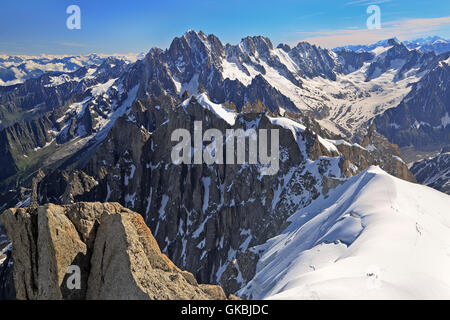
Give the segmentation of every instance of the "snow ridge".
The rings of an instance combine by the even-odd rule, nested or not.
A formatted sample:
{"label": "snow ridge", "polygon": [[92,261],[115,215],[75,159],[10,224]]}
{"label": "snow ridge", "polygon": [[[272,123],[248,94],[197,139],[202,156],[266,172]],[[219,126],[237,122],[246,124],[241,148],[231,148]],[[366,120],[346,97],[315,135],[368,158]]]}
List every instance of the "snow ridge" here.
{"label": "snow ridge", "polygon": [[289,218],[290,227],[258,249],[265,249],[258,264],[256,277],[237,294],[260,299],[450,299],[450,215],[448,211],[450,204],[450,197],[427,187],[406,182],[389,175],[377,167],[371,167],[364,172],[352,178],[331,192],[328,198],[321,197]]}

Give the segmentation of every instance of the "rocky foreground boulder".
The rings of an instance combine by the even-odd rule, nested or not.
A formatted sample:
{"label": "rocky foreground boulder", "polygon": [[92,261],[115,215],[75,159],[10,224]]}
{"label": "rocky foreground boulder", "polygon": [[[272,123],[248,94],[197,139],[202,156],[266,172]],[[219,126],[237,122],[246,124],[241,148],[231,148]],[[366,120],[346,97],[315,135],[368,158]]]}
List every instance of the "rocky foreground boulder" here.
{"label": "rocky foreground boulder", "polygon": [[9,209],[0,216],[0,223],[5,226],[12,243],[12,250],[14,283],[17,299],[227,299],[221,287],[210,285],[199,285],[191,273],[179,269],[160,250],[151,232],[139,214],[124,208],[116,203],[78,203],[73,205],[59,206],[50,204],[35,208]]}

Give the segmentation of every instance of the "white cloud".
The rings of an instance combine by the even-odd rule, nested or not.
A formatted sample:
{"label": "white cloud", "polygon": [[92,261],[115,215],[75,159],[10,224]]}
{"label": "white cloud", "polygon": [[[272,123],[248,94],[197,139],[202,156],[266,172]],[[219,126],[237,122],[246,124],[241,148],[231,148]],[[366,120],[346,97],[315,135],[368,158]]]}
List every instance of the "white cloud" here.
{"label": "white cloud", "polygon": [[388,2],[390,2],[393,0],[356,0],[352,1],[345,3],[345,6],[350,6],[355,5],[362,6],[366,6],[380,4]]}
{"label": "white cloud", "polygon": [[343,29],[331,30],[326,30],[314,32],[297,32],[304,35],[304,39],[300,41],[306,41],[327,48],[332,48],[345,45],[364,44],[369,44],[389,38],[396,37],[400,40],[406,40],[416,38],[437,31],[450,24],[450,16],[445,17],[433,18],[420,18],[399,20],[382,23],[382,28],[373,30],[351,27]]}

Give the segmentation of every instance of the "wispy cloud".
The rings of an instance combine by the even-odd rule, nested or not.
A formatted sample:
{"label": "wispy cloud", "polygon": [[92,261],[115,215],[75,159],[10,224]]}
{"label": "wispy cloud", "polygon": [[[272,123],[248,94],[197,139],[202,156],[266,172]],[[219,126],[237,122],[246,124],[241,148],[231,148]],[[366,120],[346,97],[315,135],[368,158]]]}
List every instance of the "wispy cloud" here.
{"label": "wispy cloud", "polygon": [[370,44],[385,39],[395,37],[401,40],[411,39],[437,31],[450,24],[450,16],[437,18],[423,18],[399,20],[382,23],[382,29],[371,30],[364,28],[359,28],[349,27],[344,29],[332,30],[325,30],[314,32],[297,32],[303,36],[305,41],[319,45],[326,48],[332,48],[345,45],[360,44]]}
{"label": "wispy cloud", "polygon": [[61,42],[59,43],[61,46],[74,47],[87,47],[87,45],[79,43],[69,42]]}
{"label": "wispy cloud", "polygon": [[393,1],[394,0],[353,0],[355,1],[351,1],[344,4],[346,6],[366,6],[380,4]]}

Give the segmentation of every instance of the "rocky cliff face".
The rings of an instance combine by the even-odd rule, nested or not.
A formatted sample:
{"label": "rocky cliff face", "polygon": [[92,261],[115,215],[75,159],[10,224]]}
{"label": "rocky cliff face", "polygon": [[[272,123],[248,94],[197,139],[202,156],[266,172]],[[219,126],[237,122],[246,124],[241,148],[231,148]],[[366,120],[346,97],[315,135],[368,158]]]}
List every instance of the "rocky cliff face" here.
{"label": "rocky cliff face", "polygon": [[[290,212],[287,208],[296,206],[289,197],[289,190],[296,190],[300,203],[309,202],[321,192],[321,178],[308,171],[304,172],[306,161],[291,131],[281,128],[280,137],[282,152],[286,155],[281,161],[281,171],[275,176],[261,176],[259,166],[242,165],[174,165],[170,157],[173,143],[169,140],[171,133],[177,128],[185,128],[192,132],[194,120],[203,120],[204,129],[215,128],[225,132],[226,128],[259,129],[270,129],[275,127],[264,114],[242,115],[236,122],[236,126],[232,126],[193,100],[190,104],[170,111],[136,104],[142,111],[135,113],[135,120],[120,119],[98,151],[84,167],[72,173],[49,175],[39,185],[38,194],[41,203],[49,202],[68,203],[75,201],[117,201],[143,215],[164,252],[168,254],[175,263],[193,272],[201,282],[216,283],[231,281],[233,285],[225,286],[229,292],[234,292],[252,274],[251,270],[241,278],[228,274],[222,279],[226,269],[240,252],[244,252],[252,245],[265,240],[268,234],[276,234],[282,227],[283,222]],[[339,179],[341,175],[338,166],[340,158],[317,160],[315,165]],[[65,189],[54,188],[58,181],[64,181]]]}
{"label": "rocky cliff face", "polygon": [[450,54],[446,53],[434,59],[428,68],[430,71],[418,82],[413,85],[411,91],[397,107],[388,110],[374,119],[376,125],[379,132],[384,135],[392,142],[397,144],[401,147],[414,146],[416,149],[426,151],[438,151],[450,141],[450,92],[449,88],[450,78]]}
{"label": "rocky cliff face", "polygon": [[[12,241],[12,257],[14,261],[14,282],[17,299],[175,299],[227,299],[221,287],[199,285],[191,273],[178,269],[160,250],[150,231],[140,215],[113,203],[78,203],[70,206],[48,205],[36,208],[18,209],[11,209],[4,212],[0,219],[5,226]],[[80,276],[79,287],[75,278],[70,277],[78,271]]]}
{"label": "rocky cliff face", "polygon": [[[188,99],[176,108],[162,101],[140,101],[135,104],[131,114],[118,120],[104,141],[86,164],[74,170],[57,170],[47,175],[37,186],[37,202],[66,204],[82,201],[115,201],[142,214],[163,251],[178,265],[194,273],[201,282],[221,284],[227,292],[235,292],[254,275],[258,254],[251,248],[265,242],[270,236],[274,236],[285,227],[287,217],[319,196],[326,193],[347,178],[362,171],[375,162],[388,170],[381,158],[363,147],[340,140],[325,139],[310,128],[319,127],[312,122],[306,127],[300,123],[301,119],[274,116],[267,112],[255,113],[232,113],[233,120],[226,121],[217,114],[220,110],[211,108],[223,108],[221,112],[226,110],[224,106],[213,104],[205,94]],[[202,121],[203,131],[214,127],[224,133],[226,129],[261,130],[279,129],[280,147],[280,171],[272,176],[261,176],[261,165],[215,165],[173,165],[171,158],[172,148],[175,144],[170,140],[171,134],[175,129],[183,128],[192,133],[194,121]],[[409,178],[406,165],[399,161],[398,165],[405,171],[392,172],[405,179]]]}
{"label": "rocky cliff face", "polygon": [[371,153],[371,164],[380,166],[387,172],[392,175],[403,179],[410,182],[417,182],[413,174],[409,170],[402,158],[398,146],[389,142],[384,136],[378,133],[375,124],[372,124],[367,133],[361,140],[360,142],[363,147]]}
{"label": "rocky cliff face", "polygon": [[414,175],[419,183],[423,184],[445,193],[450,194],[450,146],[447,146],[442,149],[440,154],[435,157],[416,162],[411,168],[411,171]]}

